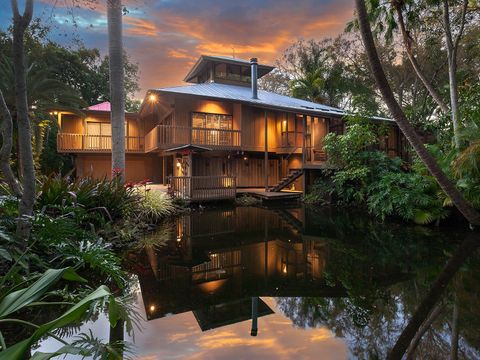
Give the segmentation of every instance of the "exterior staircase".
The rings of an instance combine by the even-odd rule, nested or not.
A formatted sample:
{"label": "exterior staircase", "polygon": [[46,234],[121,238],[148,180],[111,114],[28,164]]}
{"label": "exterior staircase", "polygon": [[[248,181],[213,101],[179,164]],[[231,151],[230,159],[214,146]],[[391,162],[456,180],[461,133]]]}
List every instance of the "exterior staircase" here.
{"label": "exterior staircase", "polygon": [[303,169],[295,169],[290,172],[290,174],[282,179],[275,185],[269,188],[270,193],[271,192],[278,192],[280,191],[292,183],[296,180],[302,175],[303,175],[304,171]]}

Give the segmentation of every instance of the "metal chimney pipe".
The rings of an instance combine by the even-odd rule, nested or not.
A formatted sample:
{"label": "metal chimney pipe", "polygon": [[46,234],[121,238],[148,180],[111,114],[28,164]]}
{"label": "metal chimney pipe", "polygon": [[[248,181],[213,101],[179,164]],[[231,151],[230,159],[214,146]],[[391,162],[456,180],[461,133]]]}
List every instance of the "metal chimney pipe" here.
{"label": "metal chimney pipe", "polygon": [[258,99],[257,82],[257,72],[258,62],[257,58],[252,58],[250,59],[251,69],[251,80],[252,98],[254,99]]}

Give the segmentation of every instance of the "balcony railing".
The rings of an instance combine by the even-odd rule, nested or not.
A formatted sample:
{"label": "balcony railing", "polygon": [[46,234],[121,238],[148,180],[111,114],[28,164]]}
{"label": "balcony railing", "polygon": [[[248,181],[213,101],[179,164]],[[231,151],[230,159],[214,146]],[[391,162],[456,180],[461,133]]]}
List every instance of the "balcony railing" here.
{"label": "balcony railing", "polygon": [[217,149],[232,149],[239,148],[241,144],[241,130],[235,130],[203,128],[164,125],[163,125],[158,125],[145,136],[146,152],[158,149],[165,149],[173,146],[189,144],[211,147]]}
{"label": "balcony railing", "polygon": [[235,199],[236,193],[236,178],[229,176],[192,176],[190,177],[183,176],[179,177],[169,177],[169,190],[173,196],[192,201],[207,201],[216,200]]}
{"label": "balcony railing", "polygon": [[[88,135],[82,134],[60,133],[57,136],[57,150],[60,152],[110,152],[112,143],[111,136],[101,135]],[[125,151],[130,152],[139,152],[141,153],[145,151],[144,138],[139,136],[125,136]]]}

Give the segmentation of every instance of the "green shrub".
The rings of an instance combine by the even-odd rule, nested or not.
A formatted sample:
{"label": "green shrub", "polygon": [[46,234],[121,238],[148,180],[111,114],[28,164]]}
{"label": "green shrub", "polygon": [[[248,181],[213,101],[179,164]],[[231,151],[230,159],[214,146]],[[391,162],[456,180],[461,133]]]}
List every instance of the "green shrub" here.
{"label": "green shrub", "polygon": [[415,173],[395,172],[387,173],[374,183],[368,187],[368,194],[367,205],[370,212],[383,219],[388,216],[396,215],[401,217],[406,220],[410,220],[420,224],[426,224],[446,217],[447,212],[444,208],[441,200],[436,193],[436,187],[427,179]]}
{"label": "green shrub", "polygon": [[255,197],[251,196],[250,196],[247,194],[243,194],[243,195],[235,199],[235,204],[238,206],[256,206],[261,204],[261,200]]}
{"label": "green shrub", "polygon": [[138,188],[137,191],[140,199],[138,203],[139,207],[136,211],[136,217],[141,220],[145,220],[153,222],[157,222],[161,219],[174,214],[176,210],[171,198],[166,193],[156,190],[146,190],[142,188]]}

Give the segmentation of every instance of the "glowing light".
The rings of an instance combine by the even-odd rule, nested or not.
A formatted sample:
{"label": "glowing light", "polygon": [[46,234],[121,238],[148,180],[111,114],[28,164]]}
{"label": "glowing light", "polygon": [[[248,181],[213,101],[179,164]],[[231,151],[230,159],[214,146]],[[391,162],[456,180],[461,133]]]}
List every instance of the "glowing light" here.
{"label": "glowing light", "polygon": [[150,309],[151,312],[154,312],[156,308],[154,305],[151,305],[149,309]]}
{"label": "glowing light", "polygon": [[49,115],[53,115],[53,112],[49,112]]}
{"label": "glowing light", "polygon": [[180,168],[181,166],[181,165],[180,161],[177,161],[176,164],[177,168]]}
{"label": "glowing light", "polygon": [[54,111],[53,114],[56,115],[59,113],[56,111]]}
{"label": "glowing light", "polygon": [[181,238],[179,235],[176,240],[177,242],[181,242]]}
{"label": "glowing light", "polygon": [[284,264],[282,270],[283,273],[286,274],[287,274],[287,266],[288,265]]}
{"label": "glowing light", "polygon": [[248,160],[248,157],[246,156],[245,155],[243,159],[246,161]]}
{"label": "glowing light", "polygon": [[152,102],[156,102],[157,100],[157,96],[154,94],[150,94],[149,96],[149,100]]}

